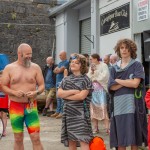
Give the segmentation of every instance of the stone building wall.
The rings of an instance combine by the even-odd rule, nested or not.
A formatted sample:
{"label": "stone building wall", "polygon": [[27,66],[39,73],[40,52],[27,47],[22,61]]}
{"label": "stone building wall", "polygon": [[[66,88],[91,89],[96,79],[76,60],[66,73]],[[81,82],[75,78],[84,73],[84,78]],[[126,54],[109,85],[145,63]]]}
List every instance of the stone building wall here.
{"label": "stone building wall", "polygon": [[4,53],[8,55],[10,59],[11,63],[17,59],[17,47],[22,43],[28,43],[33,49],[33,57],[32,61],[38,64],[42,67],[45,65],[45,61],[46,57],[51,55],[55,45],[54,41],[55,35],[54,21],[49,19],[47,10],[41,7],[38,7],[38,5],[34,5],[31,3],[23,3],[8,1],[2,1],[0,0],[0,53]]}

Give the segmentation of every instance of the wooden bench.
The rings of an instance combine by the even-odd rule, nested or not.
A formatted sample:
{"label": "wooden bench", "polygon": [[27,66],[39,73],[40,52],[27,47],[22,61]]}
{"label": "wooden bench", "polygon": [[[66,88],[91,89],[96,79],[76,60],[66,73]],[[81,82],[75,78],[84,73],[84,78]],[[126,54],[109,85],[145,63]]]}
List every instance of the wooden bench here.
{"label": "wooden bench", "polygon": [[[39,95],[36,97],[37,103],[37,107],[39,112],[43,112],[42,111],[45,106],[46,102],[46,95],[45,91],[43,92]],[[54,103],[54,108],[56,108],[57,103],[55,98]]]}
{"label": "wooden bench", "polygon": [[41,94],[36,97],[37,103],[37,107],[39,111],[42,111],[45,106],[46,102],[46,94],[47,93],[43,92]]}

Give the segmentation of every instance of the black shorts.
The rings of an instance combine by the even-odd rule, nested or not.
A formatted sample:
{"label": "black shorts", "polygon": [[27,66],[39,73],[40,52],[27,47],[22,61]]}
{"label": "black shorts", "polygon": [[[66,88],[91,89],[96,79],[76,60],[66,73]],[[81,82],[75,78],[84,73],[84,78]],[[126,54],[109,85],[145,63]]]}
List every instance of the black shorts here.
{"label": "black shorts", "polygon": [[0,108],[0,113],[1,111],[7,113],[8,113],[8,108]]}

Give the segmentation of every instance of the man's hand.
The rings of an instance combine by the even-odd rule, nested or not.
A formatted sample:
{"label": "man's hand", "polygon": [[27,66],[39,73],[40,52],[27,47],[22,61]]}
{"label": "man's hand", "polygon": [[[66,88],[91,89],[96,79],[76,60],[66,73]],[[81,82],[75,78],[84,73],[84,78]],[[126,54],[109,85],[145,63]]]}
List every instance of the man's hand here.
{"label": "man's hand", "polygon": [[114,80],[118,83],[120,80],[121,79],[116,79]]}
{"label": "man's hand", "polygon": [[64,77],[67,77],[68,75],[68,70],[66,68],[64,71]]}
{"label": "man's hand", "polygon": [[59,72],[59,68],[57,67],[56,67],[53,72],[57,74]]}
{"label": "man's hand", "polygon": [[37,91],[30,91],[26,93],[26,97],[31,98],[33,98],[37,96]]}
{"label": "man's hand", "polygon": [[56,74],[61,73],[63,73],[65,69],[65,67],[64,66],[60,67],[62,68],[56,67],[53,72]]}
{"label": "man's hand", "polygon": [[26,96],[24,92],[20,90],[16,91],[15,91],[13,95],[20,98],[21,97],[25,97]]}

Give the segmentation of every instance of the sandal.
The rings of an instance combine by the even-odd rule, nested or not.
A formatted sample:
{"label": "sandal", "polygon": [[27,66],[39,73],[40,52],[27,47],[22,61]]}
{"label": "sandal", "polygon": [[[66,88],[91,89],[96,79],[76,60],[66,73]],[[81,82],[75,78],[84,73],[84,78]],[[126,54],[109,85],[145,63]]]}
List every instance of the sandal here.
{"label": "sandal", "polygon": [[99,133],[99,129],[94,129],[93,132],[93,134],[95,134]]}
{"label": "sandal", "polygon": [[106,132],[109,136],[110,134],[110,129],[106,129]]}

